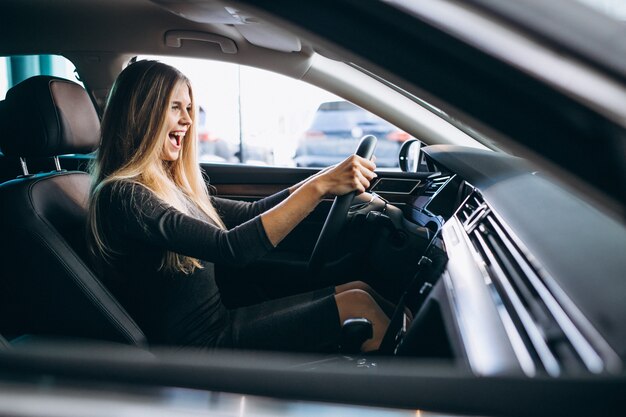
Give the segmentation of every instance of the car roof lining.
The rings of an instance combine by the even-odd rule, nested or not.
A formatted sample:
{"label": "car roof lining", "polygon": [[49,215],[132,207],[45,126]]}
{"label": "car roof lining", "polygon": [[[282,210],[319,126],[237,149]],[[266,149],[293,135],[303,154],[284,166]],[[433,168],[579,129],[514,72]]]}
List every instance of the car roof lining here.
{"label": "car roof lining", "polygon": [[[45,5],[45,0],[30,0],[33,5],[26,12],[21,1],[8,0],[2,4],[5,11],[0,19],[0,36],[14,41],[0,44],[0,55],[33,54],[60,54],[72,61],[98,107],[102,108],[112,83],[129,59],[137,55],[178,56],[216,60],[261,68],[299,79],[305,74],[309,67],[313,50],[311,46],[275,26],[246,15],[238,22],[222,3],[212,2],[193,5],[202,15],[202,20],[196,15],[195,20],[169,11],[149,0],[75,0],[69,3],[60,3],[51,9]],[[166,44],[166,34],[173,31],[196,32],[215,37],[221,37],[235,44],[236,53],[225,52],[219,43],[193,39],[181,39],[179,47]],[[244,30],[242,26],[254,26],[252,30]],[[31,27],[40,27],[41,31],[33,31]],[[86,32],[83,27],[96,28]],[[38,34],[42,32],[50,35],[43,37]],[[135,36],[139,31],[144,36]]]}
{"label": "car roof lining", "polygon": [[[298,78],[306,71],[308,58],[314,53],[312,47],[298,38],[275,26],[248,16],[249,22],[236,25],[224,22],[224,7],[215,3],[206,3],[208,14],[204,22],[191,20],[170,12],[148,0],[75,0],[70,4],[60,3],[51,10],[42,0],[30,0],[33,5],[26,13],[20,1],[8,0],[3,3],[4,12],[0,27],[0,35],[5,39],[12,39],[12,43],[0,43],[0,55],[30,54],[43,54],[48,53],[64,55],[73,61],[84,55],[86,59],[96,60],[104,56],[148,54],[157,55],[177,55],[225,61],[261,67]],[[195,31],[219,36],[232,40],[237,46],[237,54],[224,53],[216,43],[196,40],[184,39],[180,48],[165,45],[165,32],[176,30]],[[44,38],[38,35],[42,32],[50,34]],[[42,31],[33,31],[32,27],[39,27]],[[95,30],[85,31],[82,27],[89,27]],[[144,36],[136,36],[139,31]]]}
{"label": "car roof lining", "polygon": [[[16,51],[30,50],[34,53],[60,53],[72,61],[96,104],[102,110],[112,83],[126,63],[135,55],[176,56],[216,60],[255,67],[279,73],[326,89],[371,111],[379,112],[382,117],[397,126],[413,133],[428,143],[461,143],[480,147],[467,135],[426,111],[419,115],[399,103],[409,100],[396,93],[391,104],[382,100],[383,95],[370,94],[380,87],[379,82],[344,64],[318,55],[319,51],[332,56],[321,41],[322,47],[314,49],[310,43],[247,12],[226,8],[221,2],[187,3],[183,1],[145,0],[77,0],[85,5],[78,11],[61,4],[60,12],[55,12],[51,19],[43,19],[43,7],[32,7],[32,20],[45,25],[44,32],[53,32],[56,36],[40,39],[33,31],[19,24],[23,19],[15,19],[12,25],[14,30],[19,32],[19,42],[12,46],[3,45],[0,54],[11,54],[12,48]],[[222,45],[213,41],[182,39],[179,47],[167,45],[165,34],[176,30],[216,35],[232,41],[236,46],[236,53],[223,52]],[[366,83],[373,86],[363,93],[345,86],[345,79],[334,76],[339,71],[344,75],[346,71],[355,73],[360,83]],[[254,39],[242,27],[248,25],[263,26],[263,32]],[[84,24],[101,29],[86,33],[71,22],[76,19],[85,19]],[[119,18],[112,15],[123,6],[119,2],[131,3],[132,7]],[[311,69],[315,55],[319,57],[318,63],[324,62],[324,70]],[[285,51],[284,44],[300,45],[298,51]],[[19,10],[14,0],[7,0],[7,7]],[[145,33],[142,37],[132,36],[138,31]],[[38,45],[38,49],[31,49],[29,45]],[[89,8],[90,13],[80,12]],[[37,3],[43,0],[31,0]]]}

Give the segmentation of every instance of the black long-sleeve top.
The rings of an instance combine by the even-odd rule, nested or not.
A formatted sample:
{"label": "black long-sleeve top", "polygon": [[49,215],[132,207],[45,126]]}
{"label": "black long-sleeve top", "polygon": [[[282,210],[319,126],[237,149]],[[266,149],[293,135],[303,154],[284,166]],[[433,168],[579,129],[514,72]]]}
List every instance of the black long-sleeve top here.
{"label": "black long-sleeve top", "polygon": [[[273,248],[261,223],[260,214],[284,200],[290,193],[286,190],[253,203],[249,203],[212,197],[212,201],[227,229],[222,229],[210,220],[205,220],[184,214],[161,200],[146,187],[128,181],[108,184],[102,189],[98,208],[107,215],[101,217],[103,233],[107,242],[116,254],[109,263],[100,263],[107,284],[143,330],[151,344],[173,344],[181,346],[200,346],[209,347],[223,343],[224,331],[227,325],[227,312],[221,301],[214,274],[213,262],[243,265],[261,257]],[[166,250],[199,259],[204,266],[187,275],[181,272],[169,272],[160,267]]]}

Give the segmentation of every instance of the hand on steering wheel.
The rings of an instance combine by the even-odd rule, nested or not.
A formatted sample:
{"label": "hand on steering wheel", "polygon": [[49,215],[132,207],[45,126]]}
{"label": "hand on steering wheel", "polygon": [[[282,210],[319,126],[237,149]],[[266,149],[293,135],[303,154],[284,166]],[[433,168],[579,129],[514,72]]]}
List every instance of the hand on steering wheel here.
{"label": "hand on steering wheel", "polygon": [[[345,223],[350,206],[353,198],[356,193],[355,189],[361,192],[365,191],[364,187],[358,180],[351,189],[344,186],[338,186],[334,189],[336,196],[314,248],[309,263],[309,269],[316,273],[323,265],[328,253]],[[377,140],[374,136],[369,135],[362,138],[356,151],[355,154],[369,160],[373,155]],[[337,168],[341,169],[341,163]]]}

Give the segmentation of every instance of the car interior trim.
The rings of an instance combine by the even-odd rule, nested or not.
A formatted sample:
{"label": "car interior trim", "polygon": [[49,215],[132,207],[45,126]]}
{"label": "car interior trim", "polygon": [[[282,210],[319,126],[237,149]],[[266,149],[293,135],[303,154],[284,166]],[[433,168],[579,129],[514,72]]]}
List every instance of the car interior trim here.
{"label": "car interior trim", "polygon": [[[421,184],[420,180],[407,179],[393,178],[381,178],[372,186],[370,191],[375,192],[380,192],[388,194],[412,194],[417,187]],[[397,189],[402,187],[402,190]]]}
{"label": "car interior trim", "polygon": [[484,273],[480,271],[480,264],[476,264],[474,255],[466,240],[458,237],[464,235],[462,226],[455,218],[451,218],[443,227],[442,234],[449,258],[446,269],[442,275],[454,315],[456,323],[465,346],[470,366],[474,373],[478,375],[492,375],[504,372],[519,372],[520,364],[499,318],[486,286]]}
{"label": "car interior trim", "polygon": [[[514,325],[512,319],[492,281],[490,276],[487,271],[485,261],[476,251],[466,233],[464,233],[465,227],[460,221],[456,215],[445,224],[443,230],[447,229],[446,225],[450,224],[452,229],[447,230],[456,230],[461,236],[467,250],[481,276],[481,280],[472,281],[479,287],[485,286],[486,287],[501,320],[501,324],[508,337],[507,343],[509,343],[522,370],[527,376],[533,376],[537,374],[537,369],[528,349],[524,343],[518,330]],[[467,329],[466,333],[472,334],[476,320],[472,320],[471,323],[466,323]],[[455,285],[450,279],[449,284]],[[482,318],[478,317],[477,319],[482,322]],[[446,234],[444,232],[444,242]],[[448,244],[445,248],[449,248]]]}
{"label": "car interior trim", "polygon": [[526,274],[536,285],[537,291],[541,293],[542,299],[553,314],[586,364],[589,370],[593,372],[599,372],[605,369],[609,372],[617,374],[621,372],[623,364],[616,352],[612,349],[605,339],[566,294],[558,283],[536,259],[512,229],[504,220],[497,211],[491,208],[491,212],[500,222],[495,226],[504,229],[502,235],[506,235],[513,241],[508,243],[515,245],[520,251],[521,255],[516,251],[511,252],[516,258]]}
{"label": "car interior trim", "polygon": [[[494,217],[503,232],[499,238],[511,239],[510,244],[519,250],[518,258],[524,258],[527,269],[534,270],[537,277],[551,296],[542,302],[550,304],[553,299],[555,304],[545,306],[551,311],[562,311],[561,316],[556,312],[555,320],[560,323],[564,323],[563,332],[567,333],[567,340],[580,356],[586,368],[593,372],[619,373],[623,367],[617,353],[591,322],[565,293],[561,285],[569,284],[569,289],[574,282],[561,280],[559,284],[545,266],[547,261],[538,259],[513,229],[506,219],[517,219],[511,212],[510,208],[499,207],[505,197],[502,193],[513,188],[520,190],[519,186],[505,184],[509,178],[525,182],[544,182],[543,178],[526,174],[516,159],[502,159],[495,154],[482,161],[464,152],[455,157],[451,148],[446,147],[445,155],[436,147],[425,147],[425,153],[437,162],[461,175],[467,180],[472,180],[472,188],[483,193],[484,198],[477,199],[471,204],[475,207],[473,212],[467,212],[462,203],[456,216],[465,216],[463,224],[468,233],[472,233],[479,224],[481,219]],[[514,229],[526,231],[532,226],[538,226],[542,235],[557,227],[566,227],[567,222],[561,225],[553,218],[548,225],[539,215],[530,222],[525,222],[525,229]],[[524,195],[526,201],[551,201],[552,195],[544,193],[554,189],[552,184],[545,182],[550,188],[536,195]],[[607,278],[614,277],[620,267],[609,268],[602,272]],[[562,237],[570,241],[587,245],[577,237],[576,230],[572,230],[572,236]],[[597,224],[594,228],[594,234],[613,231]],[[501,180],[503,188],[487,179],[498,176]],[[578,225],[581,233],[588,235],[582,229],[582,225]],[[562,275],[567,272],[560,270],[555,270]],[[518,203],[506,201],[508,205]],[[477,257],[476,262],[484,262]],[[480,151],[474,156],[479,157]],[[577,209],[585,208],[579,205]],[[563,213],[568,211],[563,207]],[[528,208],[526,212],[533,212]]]}
{"label": "car interior trim", "polygon": [[[473,4],[520,27],[524,30],[554,44],[560,48],[566,48],[578,57],[592,65],[619,77],[623,79],[626,74],[626,46],[622,41],[607,42],[607,38],[616,39],[622,39],[626,33],[626,28],[617,8],[611,6],[612,2],[591,0],[552,0],[548,2],[544,1],[528,0],[512,2],[505,2],[489,0],[468,0]],[[578,30],[572,31],[572,26]],[[568,13],[561,13],[566,9]]]}
{"label": "car interior trim", "polygon": [[236,198],[243,197],[248,198],[253,197],[258,198],[274,194],[288,187],[288,184],[220,184],[215,186],[218,195]]}
{"label": "car interior trim", "polygon": [[526,262],[512,246],[511,242],[508,240],[498,224],[491,219],[487,219],[496,230],[526,276],[531,282],[536,291],[540,294],[542,300],[550,311],[586,365],[589,371],[596,373],[601,372],[604,368],[604,363],[600,357],[582,335],[560,306],[556,300],[544,285],[542,281],[533,271]]}
{"label": "car interior trim", "polygon": [[513,305],[514,312],[521,321],[524,330],[531,340],[532,345],[539,356],[542,363],[546,371],[552,376],[558,376],[561,371],[560,366],[554,355],[549,348],[540,329],[535,324],[532,318],[525,309],[523,304],[508,280],[505,278],[506,274],[501,268],[495,255],[489,250],[488,246],[482,236],[477,233],[476,238],[480,244],[481,248],[487,257],[490,265],[495,271],[494,275],[503,289],[508,299]]}
{"label": "car interior trim", "polygon": [[504,303],[492,282],[489,279],[486,283],[496,306],[498,313],[520,365],[523,371],[527,376],[532,377],[537,376],[537,368],[534,361],[514,323],[504,304]]}
{"label": "car interior trim", "polygon": [[516,67],[548,83],[571,97],[581,101],[621,126],[626,126],[626,109],[623,105],[626,100],[626,88],[594,68],[583,62],[540,44],[518,30],[501,24],[493,18],[489,18],[465,3],[445,0],[413,0],[409,1],[387,0],[391,4],[406,11],[416,14],[446,31]]}
{"label": "car interior trim", "polygon": [[174,48],[180,48],[182,45],[182,41],[198,41],[218,44],[223,53],[228,54],[236,54],[238,50],[236,43],[231,39],[224,36],[218,35],[212,33],[196,31],[176,30],[165,32],[164,41],[166,46]]}

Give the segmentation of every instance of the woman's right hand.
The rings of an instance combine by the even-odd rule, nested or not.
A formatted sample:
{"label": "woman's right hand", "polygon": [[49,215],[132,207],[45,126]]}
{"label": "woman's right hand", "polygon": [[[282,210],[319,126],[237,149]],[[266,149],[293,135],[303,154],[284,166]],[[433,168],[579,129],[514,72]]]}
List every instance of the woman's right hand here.
{"label": "woman's right hand", "polygon": [[261,215],[261,220],[269,241],[275,246],[299,223],[312,212],[325,195],[342,195],[355,191],[359,194],[363,193],[369,186],[371,181],[376,177],[374,170],[376,166],[374,162],[358,156],[352,155],[340,163],[321,171],[317,174],[290,188],[290,196],[279,204]]}
{"label": "woman's right hand", "polygon": [[340,163],[328,169],[323,171],[318,175],[310,179],[316,182],[323,195],[329,195],[340,196],[356,190],[357,195],[363,193],[370,186],[370,182],[377,176],[374,172],[376,166],[374,162],[356,155],[351,155]]}

